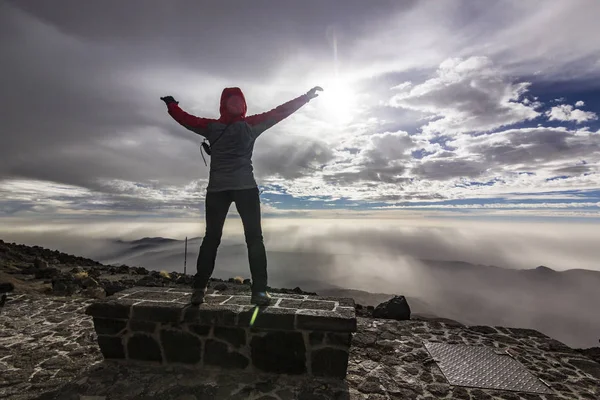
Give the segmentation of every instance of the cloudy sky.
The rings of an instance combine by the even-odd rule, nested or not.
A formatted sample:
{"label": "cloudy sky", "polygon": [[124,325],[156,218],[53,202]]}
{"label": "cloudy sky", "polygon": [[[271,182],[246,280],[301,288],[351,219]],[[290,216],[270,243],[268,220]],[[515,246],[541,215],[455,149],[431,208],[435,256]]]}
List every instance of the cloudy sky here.
{"label": "cloudy sky", "polygon": [[199,155],[201,138],[177,125],[168,115],[159,97],[172,94],[186,111],[205,117],[217,117],[219,96],[224,86],[239,86],[246,92],[250,114],[266,111],[320,84],[325,90],[320,97],[263,135],[256,143],[254,165],[266,216],[405,216],[409,215],[600,218],[600,26],[600,2],[591,0],[497,1],[331,1],[309,0],[301,2],[223,0],[215,2],[147,0],[59,1],[0,0],[0,138],[0,216],[5,222],[49,218],[164,218],[201,216],[208,171]]}

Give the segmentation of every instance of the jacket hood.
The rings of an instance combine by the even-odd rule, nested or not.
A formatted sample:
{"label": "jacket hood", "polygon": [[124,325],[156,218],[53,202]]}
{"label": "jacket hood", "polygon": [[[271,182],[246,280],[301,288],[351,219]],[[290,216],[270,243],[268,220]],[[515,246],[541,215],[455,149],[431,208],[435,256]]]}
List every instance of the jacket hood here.
{"label": "jacket hood", "polygon": [[229,123],[244,119],[247,111],[247,104],[243,93],[240,88],[236,87],[225,88],[222,93],[220,103],[220,120],[223,122]]}

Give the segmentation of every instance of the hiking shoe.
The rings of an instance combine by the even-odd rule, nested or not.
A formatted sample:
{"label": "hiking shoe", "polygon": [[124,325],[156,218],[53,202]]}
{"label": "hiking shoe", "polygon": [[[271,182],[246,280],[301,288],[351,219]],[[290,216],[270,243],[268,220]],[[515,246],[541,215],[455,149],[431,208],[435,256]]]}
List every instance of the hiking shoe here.
{"label": "hiking shoe", "polygon": [[195,306],[199,306],[200,304],[204,303],[205,293],[206,295],[206,289],[194,289],[194,290],[191,297],[191,304]]}
{"label": "hiking shoe", "polygon": [[271,296],[266,292],[257,292],[252,294],[251,299],[251,304],[253,304],[259,306],[266,306],[270,305],[271,301]]}

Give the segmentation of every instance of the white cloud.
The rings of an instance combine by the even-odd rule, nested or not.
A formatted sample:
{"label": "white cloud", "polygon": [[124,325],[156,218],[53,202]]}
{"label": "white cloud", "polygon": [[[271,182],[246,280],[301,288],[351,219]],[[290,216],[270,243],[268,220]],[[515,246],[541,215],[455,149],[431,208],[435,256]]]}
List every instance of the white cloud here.
{"label": "white cloud", "polygon": [[391,88],[390,90],[398,90],[400,91],[405,90],[411,87],[412,86],[412,82],[408,81],[406,81]]}
{"label": "white cloud", "polygon": [[585,102],[580,100],[581,101],[577,101],[575,104],[575,107],[581,107],[585,106]]}
{"label": "white cloud", "polygon": [[439,118],[422,127],[425,133],[457,134],[462,132],[489,131],[504,126],[536,118],[539,114],[535,109],[538,104],[528,101],[526,105],[520,99],[527,91],[530,84],[526,82],[516,83],[505,77],[501,70],[493,65],[492,61],[486,57],[471,57],[465,60],[458,58],[448,59],[440,65],[434,78],[392,97],[390,104],[395,107],[411,109],[434,115]]}
{"label": "white cloud", "polygon": [[578,109],[575,109],[570,105],[563,104],[558,106],[553,107],[548,111],[544,114],[549,118],[550,121],[554,121],[553,120],[566,122],[567,121],[573,121],[579,124],[584,122],[596,120],[599,118],[594,112],[583,111]]}

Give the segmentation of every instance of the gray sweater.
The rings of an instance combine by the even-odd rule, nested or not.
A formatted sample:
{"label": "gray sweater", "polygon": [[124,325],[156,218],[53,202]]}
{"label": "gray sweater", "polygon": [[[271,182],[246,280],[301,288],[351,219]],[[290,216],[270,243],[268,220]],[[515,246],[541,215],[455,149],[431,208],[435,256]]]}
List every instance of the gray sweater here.
{"label": "gray sweater", "polygon": [[210,176],[207,191],[212,192],[257,188],[257,184],[254,177],[252,162],[252,156],[255,141],[263,132],[290,115],[309,101],[308,96],[303,95],[280,106],[266,113],[246,117],[246,104],[243,94],[239,88],[226,88],[221,97],[221,117],[217,119],[200,118],[189,114],[182,110],[176,102],[168,103],[168,113],[180,124],[190,130],[206,138],[211,146]]}

